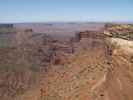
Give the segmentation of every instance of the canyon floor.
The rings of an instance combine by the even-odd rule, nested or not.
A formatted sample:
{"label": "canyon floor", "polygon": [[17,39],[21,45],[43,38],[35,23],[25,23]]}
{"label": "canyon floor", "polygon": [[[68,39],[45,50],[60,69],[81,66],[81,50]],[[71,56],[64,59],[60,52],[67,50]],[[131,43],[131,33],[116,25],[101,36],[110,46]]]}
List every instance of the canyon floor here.
{"label": "canyon floor", "polygon": [[[114,31],[119,33],[128,31],[130,25],[122,25],[114,25],[103,28],[103,27],[98,30],[92,30],[84,31],[77,33],[74,37],[69,40],[61,41],[56,40],[46,35],[39,35],[31,34],[32,30],[20,31],[15,34],[13,38],[13,44],[16,43],[10,50],[4,47],[0,51],[1,54],[0,59],[3,59],[0,62],[1,66],[7,63],[15,65],[15,68],[9,70],[10,66],[6,65],[7,69],[1,69],[0,92],[2,100],[132,100],[133,98],[133,45],[132,36],[128,36],[121,34],[118,35],[114,34]],[[133,30],[130,28],[132,32]],[[5,78],[3,82],[3,78]]]}

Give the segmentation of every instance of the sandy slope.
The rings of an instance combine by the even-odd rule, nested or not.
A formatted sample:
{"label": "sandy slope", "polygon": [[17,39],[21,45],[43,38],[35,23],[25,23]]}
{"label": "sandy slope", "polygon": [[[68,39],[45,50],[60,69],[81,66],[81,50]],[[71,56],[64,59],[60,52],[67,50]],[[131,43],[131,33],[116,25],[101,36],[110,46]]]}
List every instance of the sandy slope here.
{"label": "sandy slope", "polygon": [[114,52],[112,56],[112,64],[111,62],[112,69],[109,70],[106,77],[106,81],[104,83],[102,87],[97,88],[98,94],[100,93],[103,95],[98,97],[97,96],[97,100],[132,100],[133,98],[133,94],[132,96],[133,90],[133,73],[132,75],[133,69],[133,65],[130,60],[129,58],[133,55],[132,50],[133,52],[133,47],[132,49],[133,43],[130,41],[129,41],[121,39],[115,38],[111,38],[110,40],[112,44],[116,46],[114,50]]}

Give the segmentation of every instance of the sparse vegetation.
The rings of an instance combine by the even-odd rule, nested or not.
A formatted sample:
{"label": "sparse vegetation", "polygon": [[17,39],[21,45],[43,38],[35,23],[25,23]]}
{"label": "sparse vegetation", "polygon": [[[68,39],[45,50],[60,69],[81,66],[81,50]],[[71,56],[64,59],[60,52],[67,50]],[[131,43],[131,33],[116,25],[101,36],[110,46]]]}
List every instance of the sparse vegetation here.
{"label": "sparse vegetation", "polygon": [[120,38],[128,40],[133,40],[133,25],[131,24],[106,24],[105,27],[106,28],[105,35],[107,32],[109,36],[109,33],[111,37]]}

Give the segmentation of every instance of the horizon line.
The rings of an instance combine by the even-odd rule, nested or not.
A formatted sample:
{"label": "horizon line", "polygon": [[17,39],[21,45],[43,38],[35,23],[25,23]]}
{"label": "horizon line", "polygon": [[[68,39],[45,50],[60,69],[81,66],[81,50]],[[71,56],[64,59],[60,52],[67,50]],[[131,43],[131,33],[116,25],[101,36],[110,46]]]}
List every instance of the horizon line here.
{"label": "horizon line", "polygon": [[21,21],[19,22],[0,22],[0,24],[39,24],[43,23],[41,24],[46,23],[132,23],[133,25],[133,21],[40,21],[42,22],[38,21],[28,21],[30,22],[26,21],[22,22]]}

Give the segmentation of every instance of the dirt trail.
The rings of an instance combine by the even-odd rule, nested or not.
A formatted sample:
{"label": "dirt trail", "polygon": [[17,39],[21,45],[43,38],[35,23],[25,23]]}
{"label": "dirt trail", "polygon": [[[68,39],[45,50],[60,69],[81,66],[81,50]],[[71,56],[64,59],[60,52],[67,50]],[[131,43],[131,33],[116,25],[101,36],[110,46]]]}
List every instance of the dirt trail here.
{"label": "dirt trail", "polygon": [[[114,60],[113,64],[113,70],[108,72],[107,79],[105,83],[103,85],[99,92],[99,94],[102,94],[103,96],[98,98],[97,100],[132,100],[133,96],[132,97],[133,89],[133,80],[132,82],[133,76],[131,74],[131,70],[128,69],[132,67],[132,65],[124,59],[120,57],[116,57],[112,59]],[[108,97],[108,99],[105,98]]]}

